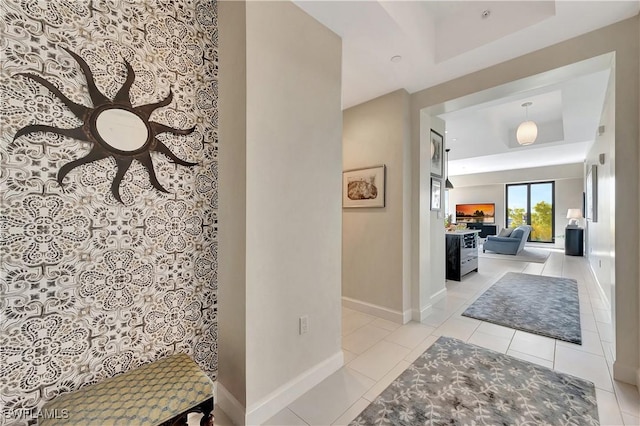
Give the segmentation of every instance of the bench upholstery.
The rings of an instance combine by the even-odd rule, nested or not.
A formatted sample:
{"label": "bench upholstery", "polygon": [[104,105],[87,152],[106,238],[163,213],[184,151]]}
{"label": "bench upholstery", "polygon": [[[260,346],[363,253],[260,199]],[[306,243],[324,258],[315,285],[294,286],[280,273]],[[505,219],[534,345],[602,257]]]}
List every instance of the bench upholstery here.
{"label": "bench upholstery", "polygon": [[141,426],[145,425],[178,424],[179,419],[172,421],[177,417],[186,417],[188,412],[203,412],[205,416],[201,424],[205,425],[213,408],[213,385],[210,379],[202,372],[194,361],[186,354],[176,354],[157,361],[70,393],[63,394],[45,404],[43,410],[65,410],[69,413],[67,419],[42,419],[40,426],[59,425],[132,425]]}

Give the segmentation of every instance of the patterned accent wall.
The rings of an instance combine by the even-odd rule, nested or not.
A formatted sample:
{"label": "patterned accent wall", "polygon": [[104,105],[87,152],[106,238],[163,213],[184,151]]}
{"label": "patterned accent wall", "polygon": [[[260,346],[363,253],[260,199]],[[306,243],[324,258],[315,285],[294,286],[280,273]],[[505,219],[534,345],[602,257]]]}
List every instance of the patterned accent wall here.
{"label": "patterned accent wall", "polygon": [[[176,352],[188,353],[213,380],[217,371],[217,151],[217,82],[218,74],[216,1],[209,0],[0,0],[0,159],[0,264],[0,378],[4,424],[33,424],[36,420],[14,419],[11,413],[17,409],[37,409],[61,392],[72,391]],[[121,204],[109,190],[118,168],[112,156],[74,168],[59,186],[55,178],[62,165],[83,157],[91,150],[91,143],[52,133],[39,132],[13,139],[18,130],[32,123],[70,129],[83,124],[57,97],[36,81],[15,74],[28,72],[51,82],[67,97],[77,104],[92,106],[85,78],[78,64],[62,47],[66,47],[86,60],[102,93],[112,100],[127,78],[126,60],[136,73],[130,95],[132,106],[156,103],[173,93],[172,103],[153,112],[151,120],[179,129],[196,127],[193,133],[183,136],[166,133],[157,136],[178,158],[199,163],[193,167],[180,166],[161,153],[150,152],[156,174],[167,194],[152,187],[147,169],[134,160],[120,186]]]}

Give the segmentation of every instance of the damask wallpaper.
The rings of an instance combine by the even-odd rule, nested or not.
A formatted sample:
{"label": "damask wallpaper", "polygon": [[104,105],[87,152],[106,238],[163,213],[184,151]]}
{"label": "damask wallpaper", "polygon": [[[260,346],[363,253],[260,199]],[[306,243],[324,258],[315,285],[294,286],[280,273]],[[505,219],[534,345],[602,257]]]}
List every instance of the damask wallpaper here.
{"label": "damask wallpaper", "polygon": [[[217,152],[217,80],[218,74],[216,2],[212,0],[0,0],[0,70],[0,264],[0,371],[3,424],[36,424],[38,408],[61,392],[74,390],[176,352],[187,352],[213,380],[217,371]],[[126,81],[128,62],[136,75],[129,95],[132,106],[155,104],[173,94],[171,103],[154,111],[149,119],[177,129],[196,128],[190,135],[160,134],[156,137],[179,158],[198,165],[184,168],[162,152],[149,153],[159,183],[167,192],[155,189],[146,166],[134,160],[122,179],[119,189],[120,203],[110,189],[118,169],[114,156],[90,161],[70,171],[59,186],[56,178],[61,167],[90,153],[93,143],[50,132],[37,132],[13,138],[19,129],[34,124],[73,129],[83,124],[51,90],[19,73],[30,73],[48,81],[73,102],[91,108],[86,77],[66,49],[77,54],[89,65],[99,91],[112,100]]]}

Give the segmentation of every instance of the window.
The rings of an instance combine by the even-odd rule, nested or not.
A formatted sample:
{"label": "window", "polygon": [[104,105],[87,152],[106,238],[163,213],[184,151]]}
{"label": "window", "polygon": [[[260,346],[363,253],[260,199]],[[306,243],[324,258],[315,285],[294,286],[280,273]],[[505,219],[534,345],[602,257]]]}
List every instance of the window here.
{"label": "window", "polygon": [[555,232],[555,204],[554,202],[555,190],[554,182],[541,182],[539,183],[507,184],[506,189],[506,227],[515,227],[525,224],[531,225],[532,229],[529,240],[535,242],[546,242],[553,243]]}

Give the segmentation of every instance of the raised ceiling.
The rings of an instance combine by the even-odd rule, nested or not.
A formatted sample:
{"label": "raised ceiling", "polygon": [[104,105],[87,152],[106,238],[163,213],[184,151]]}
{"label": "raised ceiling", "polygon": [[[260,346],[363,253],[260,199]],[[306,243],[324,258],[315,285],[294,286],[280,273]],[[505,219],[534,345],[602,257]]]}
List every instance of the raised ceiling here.
{"label": "raised ceiling", "polygon": [[[512,95],[480,103],[438,115],[446,124],[446,135],[447,145],[451,150],[449,157],[449,176],[557,164],[565,164],[582,162],[590,144],[595,138],[599,125],[610,73],[608,55],[589,61],[592,69],[589,73],[580,75],[576,69],[567,80],[558,75],[555,83],[531,90],[517,91]],[[528,109],[528,118],[538,125],[538,136],[534,144],[520,147],[515,136],[518,125],[525,120],[526,112],[522,106],[523,102],[533,102]],[[526,87],[527,81],[521,81],[519,87]]]}
{"label": "raised ceiling", "polygon": [[[640,1],[356,1],[314,1],[296,0],[297,5],[343,38],[343,107],[347,108],[401,88],[412,93],[529,53],[636,15],[640,10]],[[598,127],[609,75],[609,64],[604,59],[586,73],[583,66],[558,72],[554,84],[534,89],[522,81],[510,92],[492,96],[490,90],[480,102],[464,102],[437,115],[446,121],[446,143],[450,149],[450,175],[477,173],[500,170],[582,162]],[[533,102],[528,116],[539,124],[539,137],[535,144],[521,148],[515,141],[515,130],[526,114],[521,104],[527,101]],[[396,55],[402,56],[400,61],[390,61]]]}
{"label": "raised ceiling", "polygon": [[[295,0],[297,5],[341,37],[343,42],[343,107],[347,108],[398,89],[403,88],[412,93],[488,67],[636,15],[640,9],[639,1],[386,1],[317,1]],[[397,55],[402,57],[401,62],[391,62],[391,58]],[[481,17],[485,10],[491,11],[487,18]]]}

